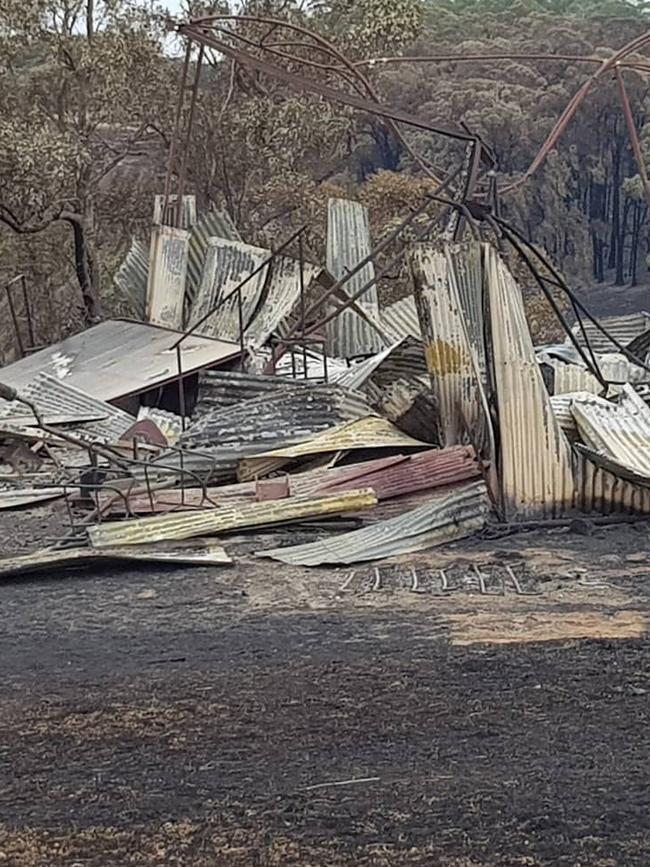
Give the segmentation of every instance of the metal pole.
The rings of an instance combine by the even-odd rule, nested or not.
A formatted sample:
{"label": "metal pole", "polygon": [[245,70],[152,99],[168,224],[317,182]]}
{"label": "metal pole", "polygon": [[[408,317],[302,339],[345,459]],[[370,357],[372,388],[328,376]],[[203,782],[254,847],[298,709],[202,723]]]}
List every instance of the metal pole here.
{"label": "metal pole", "polygon": [[26,319],[27,319],[28,333],[30,344],[30,349],[35,348],[35,342],[33,324],[32,316],[27,289],[26,279],[25,274],[21,275],[21,280],[24,303]]}
{"label": "metal pole", "polygon": [[178,388],[179,408],[181,416],[181,426],[182,432],[185,432],[186,426],[186,415],[185,396],[183,375],[182,362],[182,351],[179,343],[176,347],[177,368],[178,378]]}
{"label": "metal pole", "polygon": [[[205,47],[200,45],[195,71],[194,81],[192,85],[192,95],[190,105],[189,114],[186,123],[186,130],[185,137],[182,148],[181,164],[179,173],[178,186],[179,227],[180,225],[180,215],[182,215],[182,203],[185,184],[185,179],[188,153],[190,142],[196,104],[197,100]],[[191,228],[189,226],[181,228]]]}
{"label": "metal pole", "polygon": [[171,180],[177,155],[183,105],[185,97],[187,77],[192,49],[192,41],[188,40],[181,76],[181,82],[178,101],[175,114],[174,129],[171,141],[164,190],[162,208],[162,219],[164,220],[170,195],[171,185]]}
{"label": "metal pole", "polygon": [[304,274],[303,238],[303,237],[301,233],[298,240],[299,250],[300,282],[300,300],[301,322],[301,334],[303,353],[303,378],[307,379],[307,351],[305,343],[305,297]]}
{"label": "metal pole", "polygon": [[241,289],[241,285],[237,290],[237,302],[238,318],[239,332],[240,354],[240,364],[243,371],[245,354],[244,337],[243,312]]}

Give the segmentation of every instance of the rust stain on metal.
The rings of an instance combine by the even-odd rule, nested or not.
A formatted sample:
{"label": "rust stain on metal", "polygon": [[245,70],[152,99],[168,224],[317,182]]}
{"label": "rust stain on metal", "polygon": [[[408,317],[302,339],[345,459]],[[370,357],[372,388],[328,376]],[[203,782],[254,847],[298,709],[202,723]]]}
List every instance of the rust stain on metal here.
{"label": "rust stain on metal", "polygon": [[452,373],[458,373],[467,369],[469,361],[468,356],[459,348],[444,340],[438,339],[425,347],[425,355],[428,369],[432,374],[441,376]]}

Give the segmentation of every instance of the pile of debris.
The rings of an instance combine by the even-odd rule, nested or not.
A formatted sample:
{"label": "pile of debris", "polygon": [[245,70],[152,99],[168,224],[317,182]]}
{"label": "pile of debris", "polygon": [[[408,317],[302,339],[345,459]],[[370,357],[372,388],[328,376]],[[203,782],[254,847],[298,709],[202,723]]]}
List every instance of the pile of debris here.
{"label": "pile of debris", "polygon": [[[646,313],[602,322],[580,320],[563,345],[534,348],[520,291],[500,251],[478,238],[468,243],[411,242],[407,248],[414,293],[386,307],[380,306],[367,213],[362,204],[330,200],[326,267],[303,261],[299,232],[274,252],[244,244],[227,215],[213,211],[197,219],[194,197],[156,199],[149,253],[135,241],[115,279],[143,321],[111,320],[10,364],[0,373],[0,434],[4,467],[0,508],[11,509],[61,499],[70,518],[67,534],[46,549],[0,562],[1,575],[96,559],[219,564],[231,562],[230,534],[275,528],[276,536],[259,543],[258,555],[296,565],[349,564],[419,551],[479,532],[490,521],[511,524],[568,519],[578,514],[650,514],[650,367],[650,318]],[[310,538],[294,545],[297,526]],[[298,245],[297,259],[286,251]]]}

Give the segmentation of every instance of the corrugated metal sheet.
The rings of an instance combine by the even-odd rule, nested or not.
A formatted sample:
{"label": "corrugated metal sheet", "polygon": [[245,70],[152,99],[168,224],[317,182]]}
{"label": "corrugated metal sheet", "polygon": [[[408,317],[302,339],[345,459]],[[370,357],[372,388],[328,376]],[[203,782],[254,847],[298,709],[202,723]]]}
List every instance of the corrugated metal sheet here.
{"label": "corrugated metal sheet", "polygon": [[574,364],[565,364],[560,361],[549,359],[546,363],[553,369],[553,394],[557,395],[569,393],[586,392],[597,394],[602,394],[603,388],[598,380],[589,370]]}
{"label": "corrugated metal sheet", "polygon": [[215,238],[241,242],[242,239],[228,213],[224,211],[213,210],[206,213],[198,220],[192,228],[189,246],[188,273],[188,280],[186,290],[186,300],[191,304],[194,300],[199,289],[203,268],[210,239]]}
{"label": "corrugated metal sheet", "polygon": [[[242,243],[211,237],[208,244],[199,290],[190,314],[189,327],[194,327],[215,305],[219,299],[229,296],[238,285],[269,258],[269,251]],[[230,299],[221,305],[198,329],[201,334],[239,342],[240,328],[237,296],[233,295]],[[242,322],[245,329],[256,313],[262,300],[269,269],[268,265],[260,269],[241,289]]]}
{"label": "corrugated metal sheet", "polygon": [[84,548],[62,549],[46,549],[0,561],[0,576],[5,577],[53,570],[101,561],[106,562],[141,562],[172,563],[201,566],[224,565],[233,562],[221,546],[212,544],[199,548],[193,548],[182,550],[162,550],[158,548],[135,547],[124,549],[104,549]]}
{"label": "corrugated metal sheet", "polygon": [[481,245],[477,240],[466,244],[451,244],[446,246],[446,251],[449,278],[453,286],[461,308],[463,322],[476,364],[477,370],[483,389],[487,388],[485,342],[482,253]]}
{"label": "corrugated metal sheet", "polygon": [[608,514],[615,513],[650,514],[650,487],[645,484],[639,484],[629,480],[595,462],[601,458],[576,450],[574,455],[575,497],[575,507],[585,513]]}
{"label": "corrugated metal sheet", "polygon": [[538,365],[526,319],[521,291],[495,249],[485,244],[485,267],[490,306],[494,376],[500,433],[500,453],[498,466],[503,502],[503,510],[507,519],[559,515],[573,502],[573,479],[569,446],[556,418]]}
{"label": "corrugated metal sheet", "polygon": [[288,564],[312,566],[328,564],[348,564],[380,559],[423,550],[470,535],[484,526],[489,509],[485,485],[480,482],[456,490],[443,497],[435,498],[414,510],[406,512],[391,519],[348,533],[308,544],[257,552],[257,556],[271,558]]}
{"label": "corrugated metal sheet", "polygon": [[[650,328],[650,314],[645,311],[631,314],[602,317],[598,320],[622,345],[626,346],[633,340],[638,337]],[[585,321],[584,326],[590,345],[595,353],[607,353],[616,351],[616,348],[609,339],[604,336],[593,323]],[[579,325],[577,322],[571,329],[581,345],[586,345]],[[569,337],[565,342],[569,343]]]}
{"label": "corrugated metal sheet", "polygon": [[[177,378],[176,352],[170,348],[182,334],[151,325],[127,320],[109,320],[4,367],[0,375],[0,382],[23,390],[42,370],[100,400],[111,401],[156,387]],[[239,348],[232,344],[193,335],[182,343],[182,367],[185,374],[229,360],[239,354]]]}
{"label": "corrugated metal sheet", "polygon": [[[360,203],[341,199],[328,199],[327,251],[327,270],[336,281],[341,279],[370,254],[372,248],[367,208]],[[345,310],[327,325],[331,355],[347,358],[374,353],[382,348],[383,340],[374,328],[353,311]],[[348,297],[352,296],[374,277],[374,265],[370,262],[344,284],[343,288]],[[380,322],[377,286],[373,285],[357,302],[375,321]]]}
{"label": "corrugated metal sheet", "polygon": [[66,492],[64,488],[56,487],[49,488],[13,488],[5,489],[0,491],[0,510],[10,510],[24,506],[53,500],[64,496]]}
{"label": "corrugated metal sheet", "polygon": [[199,377],[199,397],[195,408],[194,417],[198,419],[211,410],[224,409],[264,395],[270,399],[279,393],[286,393],[287,389],[298,389],[309,390],[313,384],[278,376],[273,376],[232,371],[205,371]]}
{"label": "corrugated metal sheet", "polygon": [[114,282],[132,305],[134,314],[144,321],[146,316],[147,292],[149,265],[149,254],[144,244],[134,238],[129,250],[114,277]]}
{"label": "corrugated metal sheet", "polygon": [[196,199],[194,195],[183,195],[182,205],[179,215],[178,198],[177,194],[170,194],[167,198],[167,206],[166,213],[163,215],[163,206],[165,199],[165,195],[155,195],[154,200],[154,206],[152,222],[154,226],[165,225],[172,226],[189,231],[195,224],[197,220]]}
{"label": "corrugated metal sheet", "polygon": [[177,540],[232,531],[231,530],[289,522],[302,518],[338,514],[369,507],[377,502],[375,494],[370,490],[358,490],[320,497],[293,497],[281,500],[259,502],[198,512],[182,512],[122,522],[112,522],[97,525],[88,529],[88,534],[93,546],[98,548],[147,543],[166,540]]}
{"label": "corrugated metal sheet", "polygon": [[381,323],[386,332],[390,335],[390,339],[396,341],[403,337],[411,336],[421,339],[421,331],[415,298],[413,295],[409,295],[385,307],[380,314]]}
{"label": "corrugated metal sheet", "polygon": [[[44,423],[56,424],[58,418],[62,418],[75,427],[75,434],[83,438],[111,443],[117,443],[120,437],[135,421],[134,417],[104,401],[99,400],[46,372],[40,372],[21,392],[22,396],[34,403]],[[24,404],[0,401],[0,416],[8,420],[14,420],[20,424],[37,424],[35,417],[31,414],[27,415],[28,409]]]}
{"label": "corrugated metal sheet", "polygon": [[283,466],[291,460],[303,457],[333,452],[380,448],[425,448],[427,444],[414,439],[403,433],[385,419],[378,416],[368,416],[344,424],[323,432],[304,441],[288,447],[267,451],[250,458],[242,460],[239,465],[238,476],[241,481],[245,481]]}
{"label": "corrugated metal sheet", "polygon": [[650,477],[650,409],[629,384],[623,387],[618,403],[609,402],[601,398],[594,397],[572,401],[572,411],[582,438],[587,445],[596,451],[604,454],[618,463],[643,477]]}
{"label": "corrugated metal sheet", "polygon": [[484,422],[479,389],[478,368],[455,281],[452,277],[447,256],[428,245],[420,245],[412,251],[411,264],[415,287],[415,295],[426,345],[426,360],[438,409],[438,438],[442,445],[453,445],[467,440],[466,432],[470,432],[475,442],[482,442]]}
{"label": "corrugated metal sheet", "polygon": [[342,373],[336,373],[332,380],[338,384],[351,389],[362,390],[369,380],[377,379],[379,386],[390,383],[395,377],[416,378],[422,382],[427,381],[427,371],[424,353],[424,345],[420,339],[409,337],[404,337],[367,359],[352,365]]}
{"label": "corrugated metal sheet", "polygon": [[166,226],[152,226],[147,288],[147,320],[153,324],[176,329],[182,328],[184,301],[187,272],[190,235],[187,231]]}
{"label": "corrugated metal sheet", "polygon": [[169,445],[174,445],[180,437],[182,432],[182,416],[156,408],[148,407],[140,407],[138,413],[137,420],[150,419],[164,435]]}
{"label": "corrugated metal sheet", "polygon": [[572,438],[578,437],[578,430],[572,410],[572,405],[574,400],[582,400],[587,399],[591,396],[591,392],[576,392],[572,393],[567,393],[551,396],[551,404],[555,415],[562,430]]}
{"label": "corrugated metal sheet", "polygon": [[432,449],[415,455],[386,458],[383,466],[369,468],[360,463],[349,468],[341,468],[338,473],[326,473],[319,489],[321,493],[348,490],[355,488],[373,488],[379,501],[410,493],[465,481],[479,477],[480,473],[473,449],[468,446],[457,446],[446,449]]}

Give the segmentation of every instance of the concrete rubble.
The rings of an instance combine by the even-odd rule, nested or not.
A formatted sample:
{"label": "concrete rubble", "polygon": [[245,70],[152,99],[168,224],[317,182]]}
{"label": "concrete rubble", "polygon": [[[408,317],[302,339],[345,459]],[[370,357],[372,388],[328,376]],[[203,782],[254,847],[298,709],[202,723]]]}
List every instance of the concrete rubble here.
{"label": "concrete rubble", "polygon": [[[162,197],[156,197],[150,247],[136,239],[116,275],[116,285],[140,320],[111,320],[25,357],[0,370],[0,510],[59,507],[70,519],[66,534],[40,550],[0,562],[0,576],[103,561],[225,565],[238,559],[230,537],[248,532],[258,555],[294,565],[347,564],[409,554],[480,533],[487,524],[516,524],[615,514],[637,519],[650,515],[650,315],[642,313],[566,327],[566,343],[534,347],[521,291],[503,254],[490,242],[411,241],[405,246],[413,294],[382,305],[367,214],[362,204],[330,201],[326,263],[306,262],[296,236],[273,251],[246,244],[226,213],[198,214],[193,196],[186,196],[174,226],[162,224]],[[251,534],[273,527],[272,541]]]}

